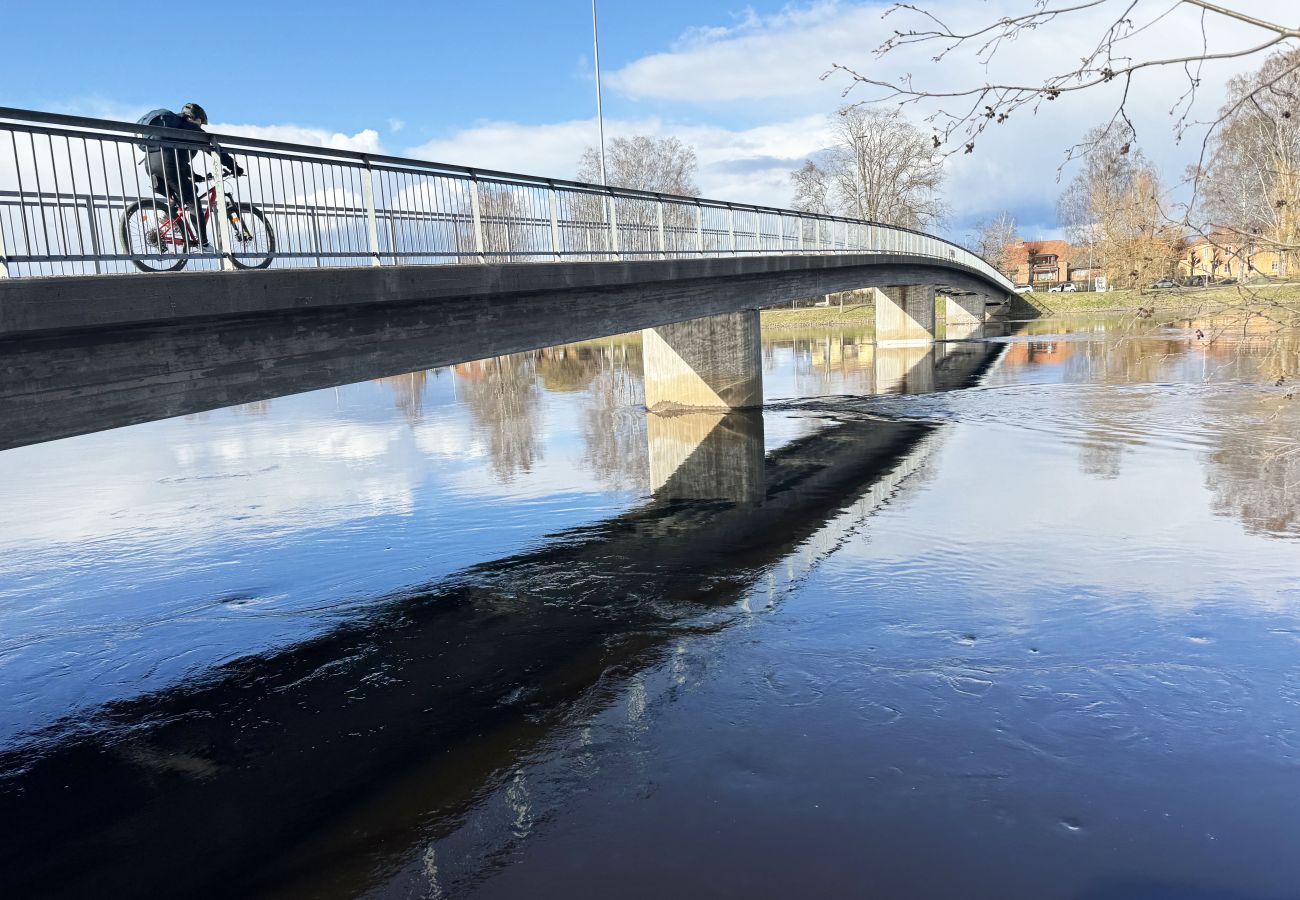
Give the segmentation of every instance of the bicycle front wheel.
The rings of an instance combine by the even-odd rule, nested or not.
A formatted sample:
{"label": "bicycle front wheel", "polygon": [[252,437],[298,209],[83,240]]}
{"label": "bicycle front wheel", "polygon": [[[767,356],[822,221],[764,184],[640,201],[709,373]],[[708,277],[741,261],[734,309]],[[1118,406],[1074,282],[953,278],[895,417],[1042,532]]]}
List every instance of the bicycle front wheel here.
{"label": "bicycle front wheel", "polygon": [[[128,206],[123,212],[120,224],[120,234],[122,245],[136,267],[147,272],[175,271],[185,266],[190,245],[176,209],[167,199],[157,197],[143,199]],[[177,234],[181,235],[180,241],[175,238]]]}
{"label": "bicycle front wheel", "polygon": [[267,218],[261,210],[250,204],[242,203],[229,208],[227,212],[228,220],[225,226],[233,265],[243,269],[262,269],[270,265],[276,250],[276,241],[274,233]]}

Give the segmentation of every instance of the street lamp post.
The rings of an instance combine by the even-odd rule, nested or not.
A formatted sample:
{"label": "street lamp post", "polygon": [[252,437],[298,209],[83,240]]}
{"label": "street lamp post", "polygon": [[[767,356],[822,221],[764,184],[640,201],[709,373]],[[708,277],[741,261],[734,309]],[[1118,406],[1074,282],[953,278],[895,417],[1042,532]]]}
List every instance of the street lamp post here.
{"label": "street lamp post", "polygon": [[596,88],[597,110],[599,137],[599,147],[600,177],[602,185],[607,185],[605,150],[601,88],[599,51],[596,0],[592,0],[592,14],[593,36]]}

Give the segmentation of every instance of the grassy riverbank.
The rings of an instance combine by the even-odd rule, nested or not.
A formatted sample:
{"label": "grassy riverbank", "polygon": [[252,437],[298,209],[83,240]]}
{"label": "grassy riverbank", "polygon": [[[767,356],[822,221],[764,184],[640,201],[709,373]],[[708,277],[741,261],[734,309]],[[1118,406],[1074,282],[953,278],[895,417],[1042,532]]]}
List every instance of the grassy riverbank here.
{"label": "grassy riverbank", "polygon": [[1045,315],[1086,312],[1116,312],[1135,311],[1139,308],[1152,308],[1158,313],[1191,310],[1205,312],[1231,309],[1241,311],[1265,311],[1280,304],[1289,307],[1300,307],[1300,284],[1245,286],[1236,285],[1205,288],[1178,288],[1146,291],[1120,290],[1105,292],[1050,293],[1042,292],[1020,295],[1023,300],[1037,308]]}
{"label": "grassy riverbank", "polygon": [[870,304],[847,304],[841,309],[838,305],[819,307],[764,309],[761,313],[761,327],[766,330],[781,330],[814,327],[858,326],[874,322],[874,307]]}
{"label": "grassy riverbank", "polygon": [[[1172,289],[1153,291],[1128,291],[1060,293],[1039,292],[1018,296],[1045,317],[1097,313],[1135,313],[1140,308],[1154,308],[1157,317],[1177,313],[1207,315],[1223,312],[1278,313],[1280,304],[1289,317],[1300,317],[1300,283],[1251,287],[1232,286],[1203,289]],[[837,328],[858,329],[874,325],[874,306],[870,303],[846,303],[842,308],[838,305],[792,308],[770,308],[761,311],[761,326],[764,331],[797,331],[803,329]],[[612,343],[640,342],[640,333],[582,342],[573,346],[597,346]]]}

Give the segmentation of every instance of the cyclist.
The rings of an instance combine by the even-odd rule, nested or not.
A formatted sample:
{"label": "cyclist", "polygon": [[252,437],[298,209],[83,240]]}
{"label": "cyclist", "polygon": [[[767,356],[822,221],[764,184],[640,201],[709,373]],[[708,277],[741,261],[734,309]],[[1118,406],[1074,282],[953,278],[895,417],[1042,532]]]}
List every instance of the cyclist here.
{"label": "cyclist", "polygon": [[[192,169],[192,156],[207,146],[206,142],[196,141],[192,150],[180,141],[169,140],[166,147],[159,138],[138,144],[146,152],[143,164],[150,175],[154,192],[193,210],[200,240],[205,251],[211,249],[206,232],[206,222],[197,205],[196,178]],[[206,112],[198,103],[186,103],[178,114],[166,109],[156,109],[146,114],[137,121],[145,125],[202,132],[209,119]],[[235,176],[242,175],[244,171],[229,153],[221,151],[221,165]]]}

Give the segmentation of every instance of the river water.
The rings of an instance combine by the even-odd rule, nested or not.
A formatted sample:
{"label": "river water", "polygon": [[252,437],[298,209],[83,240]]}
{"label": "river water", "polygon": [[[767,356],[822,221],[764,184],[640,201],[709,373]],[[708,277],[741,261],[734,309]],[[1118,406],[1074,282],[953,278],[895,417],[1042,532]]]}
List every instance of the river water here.
{"label": "river water", "polygon": [[1008,335],[882,350],[854,330],[765,334],[764,413],[647,417],[637,338],[618,338],[406,375],[0,452],[0,896],[304,897],[843,896],[996,898],[1291,897],[1300,891],[1300,476],[1300,333],[1094,318],[1025,322]]}

